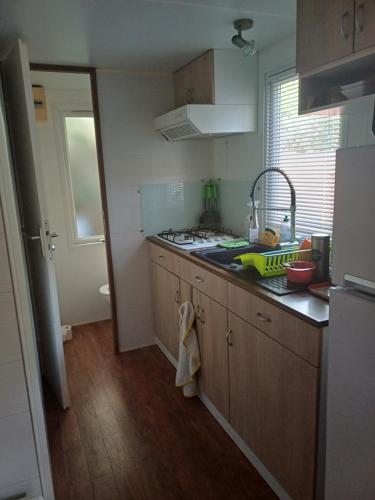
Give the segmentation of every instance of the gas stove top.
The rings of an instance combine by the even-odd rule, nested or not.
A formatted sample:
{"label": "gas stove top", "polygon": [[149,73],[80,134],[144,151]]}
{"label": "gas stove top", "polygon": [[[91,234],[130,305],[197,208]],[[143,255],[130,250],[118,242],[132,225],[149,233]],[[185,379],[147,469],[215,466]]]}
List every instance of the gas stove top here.
{"label": "gas stove top", "polygon": [[195,228],[187,228],[176,230],[170,229],[157,234],[156,237],[167,242],[172,245],[185,250],[196,250],[202,248],[208,248],[217,246],[220,243],[241,238],[232,233],[232,231],[222,228],[217,228],[213,229],[211,228],[197,227]]}

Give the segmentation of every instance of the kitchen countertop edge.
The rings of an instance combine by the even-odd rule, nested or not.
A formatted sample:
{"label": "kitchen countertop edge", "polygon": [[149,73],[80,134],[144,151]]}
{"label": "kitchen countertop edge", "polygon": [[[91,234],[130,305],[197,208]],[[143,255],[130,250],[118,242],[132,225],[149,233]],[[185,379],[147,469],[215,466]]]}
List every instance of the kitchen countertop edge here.
{"label": "kitchen countertop edge", "polygon": [[[234,274],[209,264],[195,256],[189,251],[180,249],[158,239],[153,236],[147,236],[147,241],[159,246],[209,271],[231,283],[243,289],[248,291],[274,305],[292,314],[316,327],[321,328],[328,326],[329,304],[324,300],[314,296],[307,292],[302,292],[281,296],[274,294],[251,282],[242,279]],[[315,312],[303,311],[307,308]]]}

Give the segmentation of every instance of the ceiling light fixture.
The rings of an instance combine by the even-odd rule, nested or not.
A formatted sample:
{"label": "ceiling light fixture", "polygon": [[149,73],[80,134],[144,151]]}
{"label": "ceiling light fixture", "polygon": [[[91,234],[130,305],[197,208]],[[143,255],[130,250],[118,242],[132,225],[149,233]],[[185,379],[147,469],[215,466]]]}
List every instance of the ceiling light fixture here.
{"label": "ceiling light fixture", "polygon": [[234,28],[237,30],[237,34],[232,37],[232,43],[239,48],[240,48],[244,57],[250,56],[254,56],[257,51],[255,44],[255,40],[247,40],[242,37],[242,31],[248,30],[253,27],[253,20],[248,18],[239,19],[234,22]]}

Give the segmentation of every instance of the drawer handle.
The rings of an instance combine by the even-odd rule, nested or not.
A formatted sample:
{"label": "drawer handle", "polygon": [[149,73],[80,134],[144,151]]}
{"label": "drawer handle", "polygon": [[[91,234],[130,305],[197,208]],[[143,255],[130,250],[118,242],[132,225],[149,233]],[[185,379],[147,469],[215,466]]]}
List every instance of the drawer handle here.
{"label": "drawer handle", "polygon": [[195,281],[196,281],[200,283],[204,283],[204,279],[198,276],[195,276]]}
{"label": "drawer handle", "polygon": [[180,304],[180,294],[179,290],[177,290],[175,296],[175,302],[178,304]]}
{"label": "drawer handle", "polygon": [[167,258],[165,256],[161,255],[158,256],[159,260],[164,260]]}
{"label": "drawer handle", "polygon": [[266,316],[259,312],[256,315],[259,320],[263,322],[270,323],[272,322],[272,319],[270,317]]}
{"label": "drawer handle", "polygon": [[340,20],[340,32],[341,36],[343,39],[347,39],[349,36],[349,25],[350,15],[349,11],[346,11],[341,15]]}
{"label": "drawer handle", "polygon": [[226,334],[226,341],[228,345],[228,346],[232,346],[233,345],[232,338],[232,329],[229,329]]}

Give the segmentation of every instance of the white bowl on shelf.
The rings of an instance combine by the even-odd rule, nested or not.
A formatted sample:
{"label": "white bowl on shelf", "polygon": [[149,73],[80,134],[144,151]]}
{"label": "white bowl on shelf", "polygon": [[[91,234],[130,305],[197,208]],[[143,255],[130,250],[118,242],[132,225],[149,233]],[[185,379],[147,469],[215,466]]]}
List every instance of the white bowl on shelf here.
{"label": "white bowl on shelf", "polygon": [[341,93],[349,99],[357,98],[375,93],[375,82],[366,80],[362,80],[354,83],[341,86]]}

